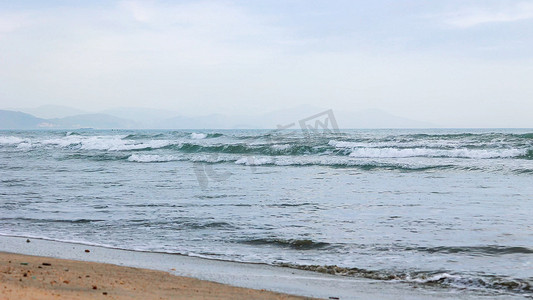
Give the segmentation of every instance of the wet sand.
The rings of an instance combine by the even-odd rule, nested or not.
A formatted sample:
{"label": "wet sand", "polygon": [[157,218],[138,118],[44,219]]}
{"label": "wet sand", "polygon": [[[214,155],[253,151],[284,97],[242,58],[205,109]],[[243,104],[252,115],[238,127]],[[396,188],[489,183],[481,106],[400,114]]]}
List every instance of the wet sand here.
{"label": "wet sand", "polygon": [[[62,299],[84,299],[77,296],[104,299],[130,299],[135,296],[144,299],[301,299],[293,295],[324,299],[361,300],[371,299],[396,300],[461,299],[465,300],[492,299],[524,299],[518,295],[492,295],[470,291],[427,287],[423,288],[400,282],[382,281],[362,278],[338,276],[261,264],[231,262],[174,254],[133,251],[86,245],[77,243],[53,241],[30,238],[30,243],[26,243],[27,237],[0,236],[0,291],[0,299],[57,299],[56,294],[65,295]],[[96,285],[97,289],[93,290],[91,285]],[[178,292],[183,293],[183,297],[178,296]],[[49,262],[50,266],[41,265]]]}
{"label": "wet sand", "polygon": [[71,299],[288,299],[312,299],[288,295],[262,290],[247,289],[191,278],[173,275],[166,272],[113,265],[101,263],[77,261],[16,254],[0,253],[0,299],[56,299],[60,298]]}

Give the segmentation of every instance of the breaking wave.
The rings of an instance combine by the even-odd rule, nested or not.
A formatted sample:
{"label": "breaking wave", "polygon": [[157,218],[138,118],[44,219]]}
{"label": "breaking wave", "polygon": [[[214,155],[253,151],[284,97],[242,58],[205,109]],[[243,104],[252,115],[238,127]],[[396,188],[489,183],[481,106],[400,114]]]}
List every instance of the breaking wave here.
{"label": "breaking wave", "polygon": [[462,158],[480,159],[501,158],[507,158],[520,157],[527,154],[527,150],[514,149],[492,150],[476,150],[464,149],[440,150],[421,148],[404,149],[390,148],[357,148],[351,150],[350,156],[360,158],[395,158],[418,157],[439,157]]}
{"label": "breaking wave", "polygon": [[400,281],[414,284],[429,285],[437,285],[461,289],[488,289],[506,292],[516,292],[524,294],[533,294],[533,288],[531,282],[521,279],[511,278],[500,276],[481,276],[461,274],[451,274],[447,272],[440,271],[426,272],[398,272],[383,270],[370,270],[358,268],[346,268],[333,265],[302,265],[287,263],[279,263],[278,266],[304,270],[329,274],[334,275],[359,277],[377,280],[396,281]]}
{"label": "breaking wave", "polygon": [[504,246],[499,246],[496,245],[492,246],[465,247],[429,247],[407,248],[404,250],[414,250],[431,253],[445,253],[449,254],[462,253],[472,255],[495,255],[518,254],[533,254],[533,249],[531,248],[515,246],[514,247]]}
{"label": "breaking wave", "polygon": [[[495,138],[483,141],[469,140],[465,142],[457,138],[473,137],[469,134],[446,136],[456,140],[442,142],[443,136],[438,136],[440,143],[428,138],[435,136],[415,135],[419,139],[413,140],[414,135],[390,137],[384,137],[380,139],[348,138],[344,140],[333,140],[325,138],[311,139],[292,137],[286,137],[275,140],[262,140],[267,134],[258,136],[255,140],[246,142],[239,141],[239,137],[233,137],[229,138],[220,133],[198,133],[192,132],[187,137],[185,133],[175,134],[144,134],[85,136],[77,134],[69,134],[65,136],[40,139],[11,136],[0,136],[0,147],[6,147],[15,146],[19,149],[28,150],[43,147],[57,147],[67,149],[106,151],[147,151],[159,149],[189,153],[253,154],[271,156],[284,155],[297,156],[308,155],[349,156],[355,158],[404,158],[415,157],[481,159],[505,159],[509,158],[526,159],[533,159],[533,142],[529,141],[529,134],[522,135],[519,142],[512,141],[504,142]],[[216,139],[224,136],[222,140]]]}
{"label": "breaking wave", "polygon": [[183,159],[173,155],[150,155],[136,154],[132,154],[129,158],[128,156],[128,161],[137,162],[147,163],[152,162],[166,162],[179,160],[183,160]]}
{"label": "breaking wave", "polygon": [[304,250],[321,249],[332,245],[328,243],[322,242],[317,242],[307,239],[289,239],[267,238],[261,238],[259,239],[251,239],[240,241],[244,244],[255,245],[263,245],[281,247],[286,248],[290,248],[300,250]]}

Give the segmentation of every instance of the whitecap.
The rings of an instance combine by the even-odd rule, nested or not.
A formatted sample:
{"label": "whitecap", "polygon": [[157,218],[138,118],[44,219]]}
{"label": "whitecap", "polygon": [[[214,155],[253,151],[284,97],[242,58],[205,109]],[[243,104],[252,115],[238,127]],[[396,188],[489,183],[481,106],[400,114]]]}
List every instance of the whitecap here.
{"label": "whitecap", "polygon": [[207,134],[201,133],[191,133],[190,138],[193,139],[205,139],[207,136]]}
{"label": "whitecap", "polygon": [[128,161],[135,162],[147,163],[150,162],[167,162],[172,161],[179,160],[179,158],[175,156],[171,155],[148,155],[132,154],[128,159]]}
{"label": "whitecap", "polygon": [[4,144],[11,145],[18,144],[23,142],[27,142],[27,139],[23,139],[18,137],[10,136],[0,136],[0,144]]}
{"label": "whitecap", "polygon": [[235,164],[239,164],[252,166],[268,164],[272,164],[273,162],[273,160],[269,158],[259,158],[251,156],[249,157],[245,157],[241,158],[236,161],[235,160]]}
{"label": "whitecap", "polygon": [[462,158],[482,159],[497,158],[505,158],[518,157],[526,154],[526,150],[514,149],[483,150],[461,149],[442,150],[440,149],[416,148],[399,149],[397,148],[354,148],[349,155],[350,157],[361,158],[395,158],[418,157],[439,157]]}

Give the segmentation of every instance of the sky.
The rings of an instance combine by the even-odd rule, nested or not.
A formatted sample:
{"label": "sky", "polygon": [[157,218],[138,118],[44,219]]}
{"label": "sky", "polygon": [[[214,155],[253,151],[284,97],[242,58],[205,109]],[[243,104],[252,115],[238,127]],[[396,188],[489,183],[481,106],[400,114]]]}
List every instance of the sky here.
{"label": "sky", "polygon": [[376,0],[372,1],[314,1],[310,0],[256,1],[0,1],[0,108],[64,105],[89,111],[97,111],[117,107],[148,107],[172,110],[188,115],[260,113],[302,105],[308,105],[346,111],[380,109],[400,116],[450,127],[533,127],[533,1],[455,1]]}

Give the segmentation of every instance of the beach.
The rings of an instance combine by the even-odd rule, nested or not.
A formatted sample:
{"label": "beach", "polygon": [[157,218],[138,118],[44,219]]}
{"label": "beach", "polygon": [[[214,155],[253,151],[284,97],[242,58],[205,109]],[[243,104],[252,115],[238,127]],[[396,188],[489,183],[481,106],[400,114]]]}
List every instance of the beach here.
{"label": "beach", "polygon": [[104,299],[262,299],[302,299],[309,298],[332,299],[478,299],[524,299],[519,295],[492,295],[481,292],[448,290],[443,292],[441,288],[419,288],[405,283],[336,276],[314,272],[277,267],[261,264],[239,263],[206,259],[173,254],[130,251],[80,244],[19,237],[0,236],[0,273],[2,285],[1,299],[43,299],[54,298],[79,299],[100,297]]}
{"label": "beach", "polygon": [[310,298],[293,296],[262,290],[257,290],[235,287],[217,283],[190,278],[172,275],[166,272],[119,266],[108,264],[57,259],[46,257],[33,256],[5,253],[0,253],[0,276],[2,284],[0,298],[5,299],[55,299],[59,298],[74,299],[312,299]]}

